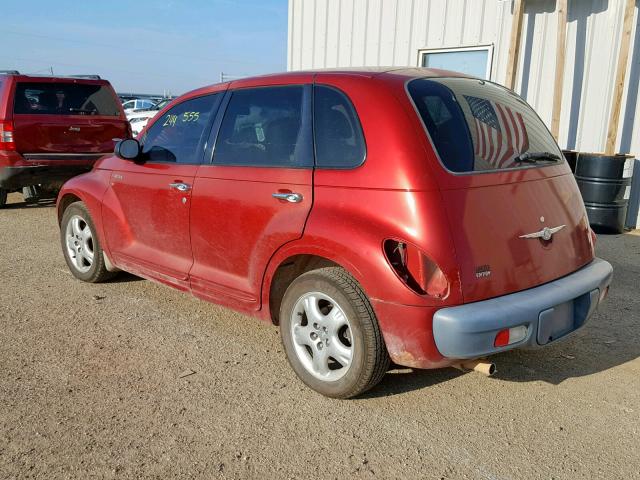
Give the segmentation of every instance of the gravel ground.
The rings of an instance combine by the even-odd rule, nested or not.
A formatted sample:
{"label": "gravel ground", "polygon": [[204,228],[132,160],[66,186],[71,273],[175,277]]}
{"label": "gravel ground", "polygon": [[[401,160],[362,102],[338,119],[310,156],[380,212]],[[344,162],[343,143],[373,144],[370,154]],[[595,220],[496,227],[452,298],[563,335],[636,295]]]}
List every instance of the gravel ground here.
{"label": "gravel ground", "polygon": [[359,399],[344,401],[328,400],[301,385],[286,362],[276,328],[163,286],[125,274],[112,284],[88,285],[74,279],[67,270],[60,249],[54,209],[51,205],[25,206],[15,193],[7,210],[0,210],[0,478],[311,478],[454,478],[519,479],[640,478],[640,243],[640,235],[599,236],[597,253],[615,266],[615,276],[609,299],[583,331],[570,339],[541,351],[510,352],[494,357],[499,371],[493,379],[449,369],[434,371],[393,370],[378,387]]}

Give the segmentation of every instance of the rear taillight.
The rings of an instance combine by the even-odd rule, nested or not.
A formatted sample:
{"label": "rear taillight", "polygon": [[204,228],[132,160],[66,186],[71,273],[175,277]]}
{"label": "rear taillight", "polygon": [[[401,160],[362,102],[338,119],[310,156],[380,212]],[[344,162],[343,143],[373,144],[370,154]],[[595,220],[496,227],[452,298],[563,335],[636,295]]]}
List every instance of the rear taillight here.
{"label": "rear taillight", "polygon": [[429,257],[417,247],[409,243],[392,239],[384,241],[384,251],[387,259],[397,274],[407,286],[420,295],[426,295],[437,298],[445,298],[449,292],[449,283],[446,277],[437,264]]}
{"label": "rear taillight", "polygon": [[526,338],[528,332],[528,328],[524,325],[518,326],[502,330],[498,332],[495,338],[494,345],[496,347],[500,347],[509,345],[520,342]]}
{"label": "rear taillight", "polygon": [[13,123],[9,121],[0,121],[0,150],[8,151],[15,151],[16,147],[15,147]]}

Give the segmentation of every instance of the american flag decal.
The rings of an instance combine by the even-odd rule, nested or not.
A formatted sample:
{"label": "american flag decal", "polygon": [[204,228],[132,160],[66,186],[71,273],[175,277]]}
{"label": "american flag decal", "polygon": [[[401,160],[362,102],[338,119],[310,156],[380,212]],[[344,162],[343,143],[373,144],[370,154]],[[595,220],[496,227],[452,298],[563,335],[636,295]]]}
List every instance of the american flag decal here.
{"label": "american flag decal", "polygon": [[529,149],[528,136],[523,118],[521,114],[504,105],[487,99],[464,95],[473,116],[476,133],[476,139],[474,150],[476,158],[484,160],[495,169],[507,168],[515,165],[515,157]]}

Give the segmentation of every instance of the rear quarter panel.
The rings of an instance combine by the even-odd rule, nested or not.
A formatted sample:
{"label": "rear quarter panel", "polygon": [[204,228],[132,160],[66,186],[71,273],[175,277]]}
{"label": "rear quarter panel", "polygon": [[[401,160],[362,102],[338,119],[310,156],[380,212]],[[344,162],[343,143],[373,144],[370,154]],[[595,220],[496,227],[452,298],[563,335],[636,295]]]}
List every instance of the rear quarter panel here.
{"label": "rear quarter panel", "polygon": [[[276,253],[267,272],[267,280],[284,259],[297,254],[310,254],[325,257],[346,268],[363,287],[369,298],[408,305],[443,306],[452,304],[460,300],[457,267],[444,211],[438,207],[441,203],[439,191],[419,192],[357,190],[335,187],[315,186],[314,206],[308,219],[303,238],[287,244]],[[439,260],[439,266],[450,281],[451,289],[449,296],[442,299],[418,295],[402,283],[389,264],[383,252],[383,241],[388,238],[400,238],[419,245],[431,257]],[[423,241],[426,232],[429,239],[428,245]]]}

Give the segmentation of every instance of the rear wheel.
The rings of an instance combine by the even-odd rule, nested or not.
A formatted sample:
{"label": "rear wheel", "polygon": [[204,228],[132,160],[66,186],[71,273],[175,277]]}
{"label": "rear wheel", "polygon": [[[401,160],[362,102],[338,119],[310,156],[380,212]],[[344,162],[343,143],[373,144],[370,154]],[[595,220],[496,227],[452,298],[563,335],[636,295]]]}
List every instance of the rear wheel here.
{"label": "rear wheel", "polygon": [[0,208],[4,207],[6,205],[7,201],[7,197],[8,193],[7,190],[3,189],[0,189]]}
{"label": "rear wheel", "polygon": [[70,270],[75,277],[86,282],[97,283],[111,279],[116,274],[106,269],[103,251],[96,235],[96,229],[91,217],[84,203],[76,202],[68,206],[62,217],[60,233],[62,248],[66,262]]}
{"label": "rear wheel", "polygon": [[300,379],[311,388],[326,396],[337,398],[350,398],[370,389],[382,379],[389,366],[389,357],[374,312],[362,288],[343,268],[329,267],[308,272],[295,279],[285,293],[280,310],[280,333],[289,362]]}

